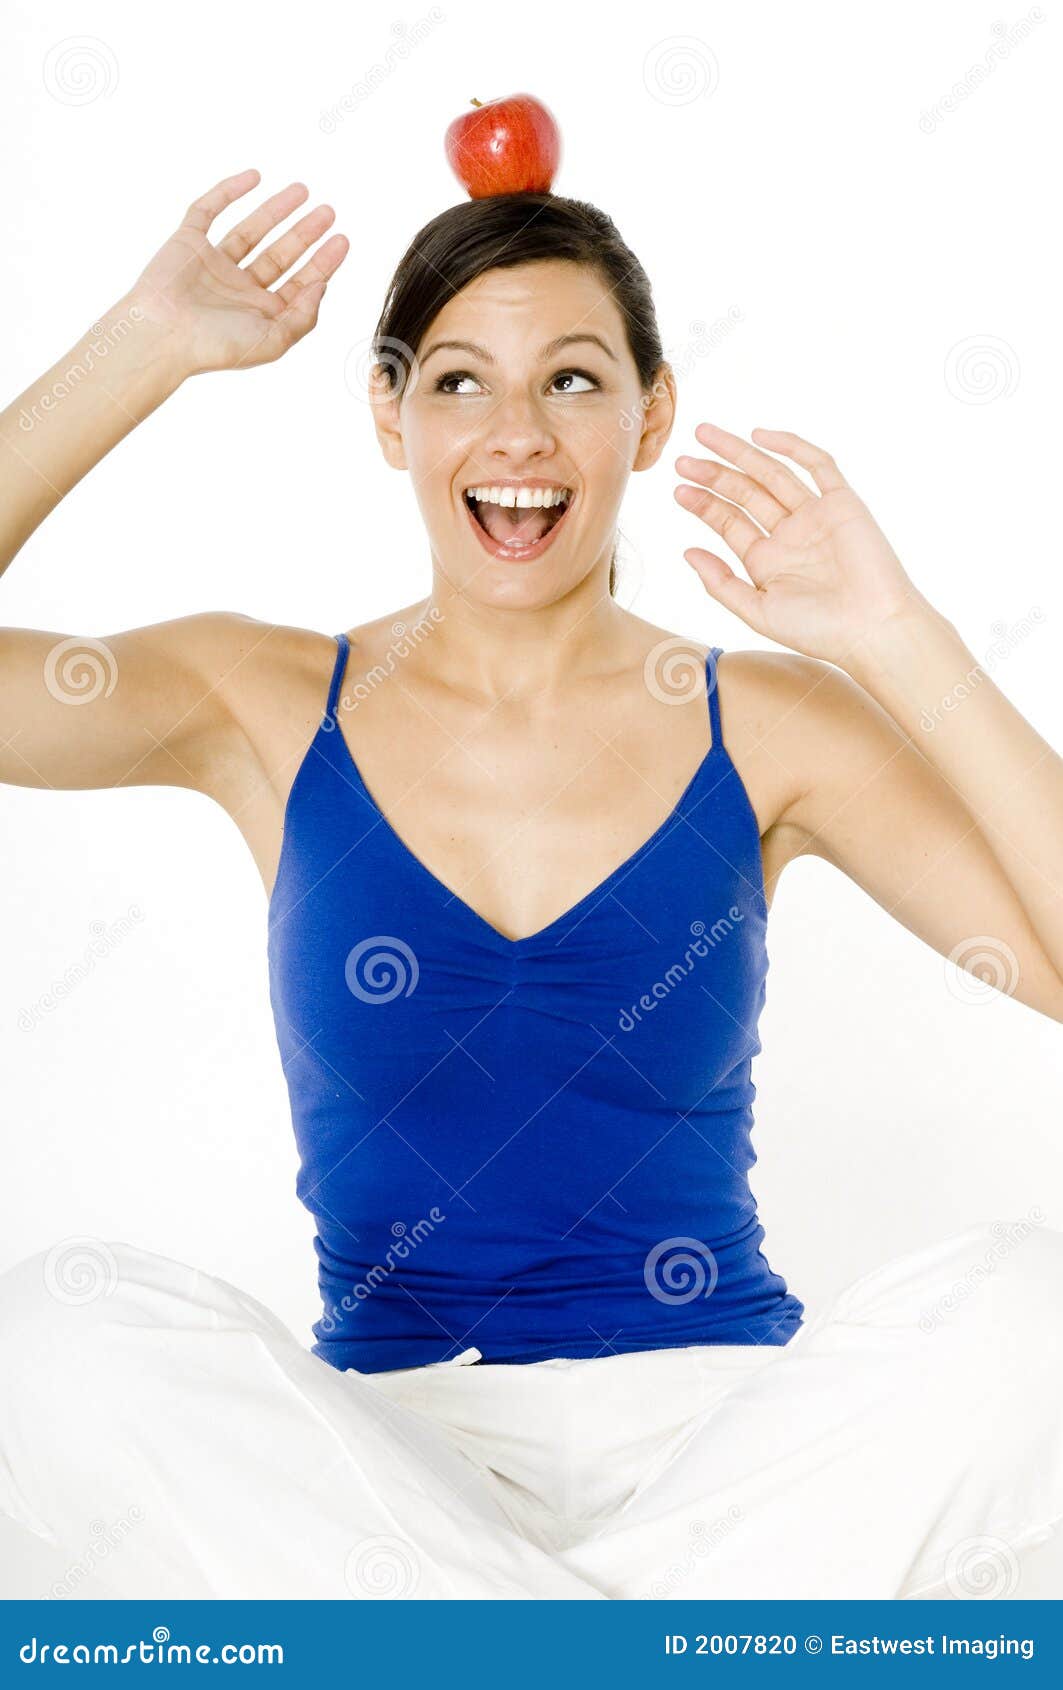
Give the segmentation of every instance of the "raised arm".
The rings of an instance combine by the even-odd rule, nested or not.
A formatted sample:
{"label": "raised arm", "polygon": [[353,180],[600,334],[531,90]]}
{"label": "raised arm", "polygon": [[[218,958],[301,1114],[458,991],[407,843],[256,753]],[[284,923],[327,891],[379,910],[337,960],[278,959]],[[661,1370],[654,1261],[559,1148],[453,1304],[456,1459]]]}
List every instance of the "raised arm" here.
{"label": "raised arm", "polygon": [[[1063,859],[1063,760],[998,689],[950,622],[923,596],[831,455],[795,433],[754,429],[766,450],[712,424],[701,424],[696,437],[728,462],[679,457],[675,467],[694,484],[678,487],[675,497],[724,538],[750,576],[746,582],[718,555],[696,547],[685,554],[712,596],[763,635],[793,647],[799,655],[772,659],[782,709],[772,748],[789,769],[798,792],[780,821],[803,834],[803,848],[837,865],[907,928],[979,981],[1063,1023],[1063,912],[1059,888]],[[771,452],[787,456],[813,476],[815,492]]]}
{"label": "raised arm", "polygon": [[[292,272],[333,221],[332,208],[320,205],[244,264],[269,235],[308,195],[298,182],[260,204],[214,245],[207,236],[216,218],[260,180],[254,170],[225,179],[196,201],[133,285],[54,366],[0,413],[0,572],[6,568],[44,518],[80,479],[191,375],[210,370],[243,368],[277,360],[314,326],[326,284],[347,253],[346,237],[334,235]],[[211,742],[229,725],[226,679],[248,648],[249,619],[224,613],[208,613],[114,634],[83,635],[0,627],[0,782],[47,787],[97,787],[131,783],[198,785]]]}

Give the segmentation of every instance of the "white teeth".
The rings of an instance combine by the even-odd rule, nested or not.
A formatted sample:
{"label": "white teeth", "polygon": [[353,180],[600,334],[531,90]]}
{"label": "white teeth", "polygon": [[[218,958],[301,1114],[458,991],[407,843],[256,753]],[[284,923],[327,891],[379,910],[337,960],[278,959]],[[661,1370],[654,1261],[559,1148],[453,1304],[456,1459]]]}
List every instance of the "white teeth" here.
{"label": "white teeth", "polygon": [[551,507],[567,502],[569,494],[567,489],[559,487],[546,489],[540,488],[518,488],[511,486],[485,486],[468,489],[467,496],[480,503],[492,503],[507,507]]}

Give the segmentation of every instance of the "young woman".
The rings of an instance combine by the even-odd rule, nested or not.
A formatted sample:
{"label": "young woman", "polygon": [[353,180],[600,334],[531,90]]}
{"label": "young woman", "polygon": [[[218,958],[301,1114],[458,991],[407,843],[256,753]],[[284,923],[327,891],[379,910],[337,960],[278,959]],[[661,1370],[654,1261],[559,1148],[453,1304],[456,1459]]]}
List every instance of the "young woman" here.
{"label": "young woman", "polygon": [[[63,689],[64,635],[10,628],[0,635],[0,776],[27,787],[175,784],[211,794],[241,828],[269,894],[269,984],[302,1161],[297,1193],[314,1214],[323,1313],[309,1351],[260,1303],[223,1281],[123,1242],[100,1243],[91,1290],[69,1288],[54,1248],[19,1264],[0,1281],[0,1505],[27,1529],[72,1549],[96,1521],[136,1515],[106,1581],[120,1595],[370,1597],[889,1596],[1014,1584],[1020,1554],[1063,1514],[1062,1235],[1028,1221],[973,1228],[869,1273],[812,1321],[767,1260],[748,1177],[768,906],[783,866],[802,852],[825,856],[924,940],[1044,1015],[1063,1022],[1063,763],[985,675],[949,620],[920,593],[830,454],[795,435],[756,429],[754,443],[704,423],[675,497],[729,544],[750,579],[704,549],[686,554],[712,598],[788,651],[720,654],[623,611],[611,594],[617,516],[629,475],[659,461],[673,424],[674,393],[644,272],[607,217],[584,203],[533,193],[459,204],[421,230],[397,270],[375,339],[375,425],[387,465],[409,472],[428,534],[433,578],[425,600],[334,636],[215,611],[124,632],[93,644],[113,683],[73,710]],[[212,242],[214,221],[259,180],[250,170],[202,196],[115,309],[4,416],[3,563],[90,467],[192,374],[274,361],[309,331],[348,243],[335,234],[303,260],[333,220],[326,206],[270,238],[307,192],[293,184]]]}

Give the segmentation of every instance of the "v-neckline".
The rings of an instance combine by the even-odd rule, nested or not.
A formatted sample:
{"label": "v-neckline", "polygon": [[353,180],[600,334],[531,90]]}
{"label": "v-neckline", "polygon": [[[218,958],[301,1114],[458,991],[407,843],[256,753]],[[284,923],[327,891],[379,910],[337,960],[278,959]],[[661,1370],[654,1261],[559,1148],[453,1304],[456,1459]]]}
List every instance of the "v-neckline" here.
{"label": "v-neckline", "polygon": [[509,952],[516,952],[529,945],[543,943],[559,928],[582,919],[592,901],[601,902],[610,895],[616,883],[644,857],[679,819],[689,797],[718,751],[726,755],[723,746],[717,744],[710,716],[712,742],[670,810],[649,836],[600,881],[563,913],[532,933],[514,939],[505,935],[435,873],[400,835],[373,795],[364,777],[337,716],[333,715],[331,724],[361,793],[376,817],[375,825],[381,825],[403,855],[438,894],[442,894],[495,943]]}

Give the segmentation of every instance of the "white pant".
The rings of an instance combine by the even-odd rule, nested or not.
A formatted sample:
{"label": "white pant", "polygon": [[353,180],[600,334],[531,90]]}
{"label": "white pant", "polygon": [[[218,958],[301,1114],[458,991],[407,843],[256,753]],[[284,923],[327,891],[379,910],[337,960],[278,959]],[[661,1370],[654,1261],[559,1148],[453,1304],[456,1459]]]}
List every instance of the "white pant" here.
{"label": "white pant", "polygon": [[1063,1234],[1025,1221],[976,1228],[888,1263],[856,1282],[784,1347],[709,1346],[517,1365],[440,1365],[374,1375],[340,1373],[312,1354],[263,1305],[223,1280],[123,1243],[96,1246],[95,1278],[71,1278],[60,1247],[25,1260],[0,1278],[0,1509],[80,1562],[103,1532],[109,1541],[105,1583],[116,1596],[199,1598],[807,1598],[1011,1594],[1025,1548],[1048,1539],[1063,1514]]}

